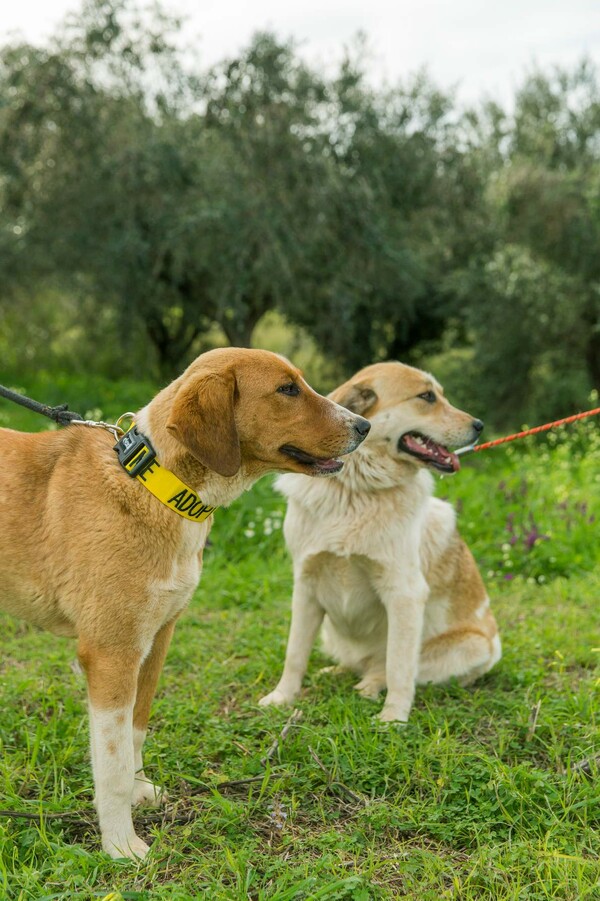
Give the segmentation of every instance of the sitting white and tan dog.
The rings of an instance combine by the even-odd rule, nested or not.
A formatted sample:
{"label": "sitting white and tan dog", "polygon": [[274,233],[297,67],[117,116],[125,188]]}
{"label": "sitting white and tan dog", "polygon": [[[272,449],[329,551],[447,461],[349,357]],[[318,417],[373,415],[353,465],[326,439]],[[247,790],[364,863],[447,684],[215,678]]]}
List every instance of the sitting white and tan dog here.
{"label": "sitting white and tan dog", "polygon": [[334,391],[329,397],[353,412],[369,417],[372,427],[368,438],[349,459],[342,473],[327,480],[312,480],[303,475],[290,474],[278,477],[277,486],[289,499],[284,532],[295,565],[292,619],[283,674],[276,688],[259,702],[262,706],[291,703],[299,692],[312,646],[321,625],[324,648],[343,668],[359,674],[358,692],[372,699],[387,687],[386,702],[379,716],[384,721],[407,721],[417,683],[442,682],[453,676],[466,685],[489,670],[501,657],[501,644],[486,590],[470,551],[457,531],[453,506],[432,496],[433,479],[428,469],[451,473],[459,469],[458,457],[447,448],[476,441],[484,424],[450,405],[437,381],[429,374],[397,362],[370,365]]}

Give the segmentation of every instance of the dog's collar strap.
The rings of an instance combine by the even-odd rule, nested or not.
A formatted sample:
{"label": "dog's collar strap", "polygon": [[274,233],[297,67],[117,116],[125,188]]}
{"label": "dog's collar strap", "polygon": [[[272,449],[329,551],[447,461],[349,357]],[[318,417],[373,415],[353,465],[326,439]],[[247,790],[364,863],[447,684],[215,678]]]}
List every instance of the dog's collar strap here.
{"label": "dog's collar strap", "polygon": [[132,478],[136,478],[156,497],[166,506],[186,519],[195,522],[201,522],[208,518],[217,508],[203,503],[199,496],[172,472],[161,465],[156,458],[156,453],[150,441],[133,425],[119,440],[114,447],[121,465]]}

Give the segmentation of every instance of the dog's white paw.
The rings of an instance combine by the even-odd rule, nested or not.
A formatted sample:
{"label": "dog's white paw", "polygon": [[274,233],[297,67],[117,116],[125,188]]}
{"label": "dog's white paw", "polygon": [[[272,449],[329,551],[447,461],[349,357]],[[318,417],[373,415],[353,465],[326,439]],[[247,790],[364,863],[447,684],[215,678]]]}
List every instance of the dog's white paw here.
{"label": "dog's white paw", "polygon": [[132,806],[145,804],[157,807],[166,803],[168,796],[160,787],[155,785],[142,774],[138,774],[135,779],[132,797]]}
{"label": "dog's white paw", "polygon": [[406,724],[409,718],[410,710],[411,705],[401,704],[386,704],[376,718],[381,722],[388,723]]}
{"label": "dog's white paw", "polygon": [[274,690],[259,700],[258,705],[262,707],[273,706],[286,706],[290,704],[294,701],[294,695],[288,695],[277,689]]}
{"label": "dog's white paw", "polygon": [[140,838],[134,832],[124,840],[103,838],[102,843],[103,850],[113,859],[120,859],[125,858],[133,860],[143,860],[151,848]]}
{"label": "dog's white paw", "polygon": [[386,682],[380,678],[367,676],[354,686],[355,690],[363,697],[372,700],[376,700],[381,692],[386,686]]}

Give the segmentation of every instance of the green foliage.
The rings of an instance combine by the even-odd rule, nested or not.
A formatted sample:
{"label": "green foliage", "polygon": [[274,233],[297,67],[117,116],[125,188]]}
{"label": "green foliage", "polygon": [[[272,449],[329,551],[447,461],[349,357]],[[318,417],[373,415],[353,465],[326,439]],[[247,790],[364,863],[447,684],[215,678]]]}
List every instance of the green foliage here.
{"label": "green foliage", "polygon": [[[156,384],[148,380],[119,377],[103,378],[93,374],[80,375],[76,378],[70,375],[40,370],[24,379],[18,376],[4,379],[5,386],[45,404],[52,406],[66,403],[70,409],[87,418],[114,422],[124,412],[140,409],[157,391]],[[0,427],[7,427],[27,431],[37,431],[53,427],[49,420],[39,414],[27,410],[2,398],[0,402]]]}
{"label": "green foliage", "polygon": [[[543,583],[559,577],[567,578],[595,567],[595,555],[590,553],[590,543],[600,520],[600,421],[595,417],[553,431],[463,458],[463,470],[458,479],[442,480],[439,493],[447,496],[461,510],[464,496],[475,492],[476,484],[487,477],[492,480],[490,489],[471,505],[471,517],[461,521],[461,532],[474,551],[488,580]],[[590,398],[591,405],[598,406],[597,394]],[[577,482],[573,480],[573,471],[577,471]]]}
{"label": "green foliage", "polygon": [[596,68],[590,60],[584,60],[570,72],[556,69],[547,74],[538,71],[528,77],[517,92],[513,131],[510,150],[511,155],[528,158],[547,170],[561,171],[576,171],[583,166],[596,165],[598,158],[597,138],[600,127],[600,95]]}
{"label": "green foliage", "polygon": [[[424,901],[459,898],[463,901],[579,901],[595,899],[600,877],[598,831],[598,652],[600,569],[596,534],[600,512],[599,427],[592,422],[569,427],[548,440],[535,439],[465,457],[461,473],[438,481],[438,495],[451,497],[459,511],[459,524],[486,578],[503,638],[504,658],[490,674],[468,689],[456,685],[420,687],[408,727],[378,729],[372,717],[380,706],[355,695],[352,678],[319,672],[330,661],[315,649],[299,706],[304,716],[281,737],[290,711],[257,708],[256,702],[280,674],[287,636],[292,575],[280,528],[285,503],[266,479],[216,517],[201,585],[178,625],[155,702],[147,744],[147,771],[170,791],[165,819],[152,822],[149,809],[136,812],[137,827],[155,843],[149,859],[139,866],[111,861],[99,851],[91,791],[84,684],[71,668],[73,645],[4,616],[0,782],[0,894],[12,901],[34,898],[91,900],[115,891],[117,899],[215,899],[384,901],[400,897]],[[68,387],[77,403],[102,397],[107,410],[129,407],[135,387],[80,379]],[[18,410],[2,405],[7,425],[20,424]],[[280,742],[266,766],[262,761],[277,738]],[[4,815],[7,809],[33,818]],[[588,760],[589,775],[578,766]]]}
{"label": "green foliage", "polygon": [[422,73],[385,89],[371,86],[365,44],[358,41],[335,70],[326,73],[304,63],[294,43],[259,32],[244,50],[207,71],[178,49],[181,25],[158,7],[149,9],[134,0],[87,0],[47,46],[9,44],[0,49],[0,349],[6,370],[65,368],[80,372],[82,358],[100,374],[148,372],[151,377],[170,378],[202,350],[219,343],[252,345],[263,318],[275,315],[299,331],[288,343],[305,348],[307,335],[325,359],[316,368],[345,376],[376,359],[397,358],[417,364],[449,353],[449,369],[458,358],[465,360],[483,413],[495,426],[562,413],[583,406],[590,390],[600,384],[600,171],[598,136],[600,93],[597,67],[586,61],[568,71],[533,72],[519,85],[511,113],[490,101],[464,113]]}
{"label": "green foliage", "polygon": [[530,251],[518,245],[506,245],[487,260],[484,266],[473,264],[461,288],[466,294],[478,295],[478,303],[469,308],[468,322],[473,334],[476,359],[476,374],[480,380],[479,392],[483,409],[491,409],[494,423],[510,424],[517,408],[524,419],[551,417],[576,408],[582,403],[589,382],[584,353],[589,337],[581,320],[581,285],[557,265],[533,257]]}

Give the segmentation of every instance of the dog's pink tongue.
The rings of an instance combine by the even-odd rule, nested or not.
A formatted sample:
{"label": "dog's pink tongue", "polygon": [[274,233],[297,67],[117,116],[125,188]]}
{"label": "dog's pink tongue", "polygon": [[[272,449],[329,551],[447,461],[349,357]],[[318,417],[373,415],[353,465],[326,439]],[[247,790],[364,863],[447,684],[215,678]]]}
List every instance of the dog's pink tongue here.
{"label": "dog's pink tongue", "polygon": [[451,467],[453,472],[457,472],[460,468],[460,462],[458,456],[443,446],[438,444],[431,439],[418,439],[411,435],[406,435],[404,439],[406,445],[420,456],[424,458],[428,458],[432,460]]}
{"label": "dog's pink tongue", "polygon": [[433,446],[429,448],[432,457],[444,465],[451,467],[453,472],[457,472],[460,468],[460,462],[458,456],[443,446],[433,444]]}
{"label": "dog's pink tongue", "polygon": [[336,471],[342,468],[342,461],[336,460],[338,459],[319,459],[317,464],[319,469],[326,472],[331,471]]}
{"label": "dog's pink tongue", "polygon": [[460,461],[458,456],[454,453],[448,451],[449,461],[451,463],[453,472],[458,472],[460,469]]}
{"label": "dog's pink tongue", "polygon": [[431,458],[446,466],[450,466],[453,472],[457,472],[460,468],[460,462],[458,456],[442,445],[440,445],[431,440],[427,440],[426,445],[427,450]]}

